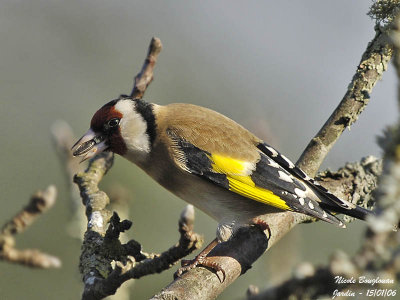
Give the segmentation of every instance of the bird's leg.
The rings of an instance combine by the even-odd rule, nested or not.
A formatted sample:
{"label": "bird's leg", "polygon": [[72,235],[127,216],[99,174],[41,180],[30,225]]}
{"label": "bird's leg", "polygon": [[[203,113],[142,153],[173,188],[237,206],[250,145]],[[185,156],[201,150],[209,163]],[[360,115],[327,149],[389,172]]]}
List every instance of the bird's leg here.
{"label": "bird's leg", "polygon": [[[175,274],[178,278],[185,272],[190,270],[194,268],[198,265],[200,265],[211,268],[211,269],[215,270],[218,277],[222,284],[225,279],[225,272],[220,264],[216,261],[217,257],[206,257],[218,243],[217,237],[215,239],[203,250],[192,260],[181,260],[182,267],[178,269]],[[223,274],[222,279],[218,274],[219,270]]]}

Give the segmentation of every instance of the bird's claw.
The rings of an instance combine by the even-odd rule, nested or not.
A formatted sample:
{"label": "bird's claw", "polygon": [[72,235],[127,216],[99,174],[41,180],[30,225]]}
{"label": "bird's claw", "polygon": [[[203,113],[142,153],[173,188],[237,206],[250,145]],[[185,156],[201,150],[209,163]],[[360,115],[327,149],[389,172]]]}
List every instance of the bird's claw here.
{"label": "bird's claw", "polygon": [[[194,268],[199,265],[213,269],[221,283],[225,282],[226,275],[225,271],[221,265],[217,260],[219,258],[215,257],[206,257],[198,255],[195,259],[191,260],[182,260],[181,263],[182,268],[179,268],[175,274],[175,277],[181,277],[182,274]],[[219,273],[223,273],[221,277]]]}

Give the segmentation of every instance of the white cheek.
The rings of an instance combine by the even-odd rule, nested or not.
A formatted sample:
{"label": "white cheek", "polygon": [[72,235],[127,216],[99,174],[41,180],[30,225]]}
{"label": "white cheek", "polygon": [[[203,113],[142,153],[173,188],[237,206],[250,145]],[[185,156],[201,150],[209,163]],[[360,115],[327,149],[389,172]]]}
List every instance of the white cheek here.
{"label": "white cheek", "polygon": [[150,152],[150,143],[149,138],[146,132],[148,126],[142,116],[135,111],[134,104],[131,100],[121,100],[116,105],[116,109],[122,113],[123,117],[120,123],[121,136],[122,136],[127,147],[128,151],[139,152]]}
{"label": "white cheek", "polygon": [[121,130],[121,134],[128,149],[129,150],[144,152],[150,152],[150,144],[148,136],[146,132],[147,128],[145,121],[138,115],[135,116],[138,118],[129,118],[125,121],[125,116],[121,121],[120,126]]}

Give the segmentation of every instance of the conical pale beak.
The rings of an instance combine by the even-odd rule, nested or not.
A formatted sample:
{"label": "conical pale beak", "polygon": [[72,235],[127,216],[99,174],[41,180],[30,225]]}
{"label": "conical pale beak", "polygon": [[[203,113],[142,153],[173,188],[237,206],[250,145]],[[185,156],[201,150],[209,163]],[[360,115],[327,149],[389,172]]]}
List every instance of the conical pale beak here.
{"label": "conical pale beak", "polygon": [[71,150],[73,151],[73,156],[83,157],[82,162],[104,151],[108,148],[105,137],[102,133],[97,133],[90,129],[72,146]]}

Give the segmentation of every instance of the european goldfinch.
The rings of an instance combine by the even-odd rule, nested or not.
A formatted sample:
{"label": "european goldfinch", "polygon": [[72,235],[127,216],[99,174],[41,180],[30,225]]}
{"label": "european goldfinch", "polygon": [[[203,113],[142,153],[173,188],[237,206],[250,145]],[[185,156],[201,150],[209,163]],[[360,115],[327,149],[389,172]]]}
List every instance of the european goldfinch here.
{"label": "european goldfinch", "polygon": [[[315,182],[283,155],[231,119],[210,109],[190,104],[171,104],[164,106],[148,103],[140,99],[133,99],[127,96],[123,96],[106,104],[94,114],[88,131],[73,147],[73,156],[82,156],[84,160],[104,151],[111,151],[124,157],[140,167],[156,181],[177,196],[199,208],[218,222],[216,243],[226,241],[239,227],[257,223],[257,216],[287,210],[305,214],[341,227],[345,227],[342,221],[331,213],[339,212],[364,220],[369,211],[337,197]],[[203,253],[197,262],[207,266]]]}

